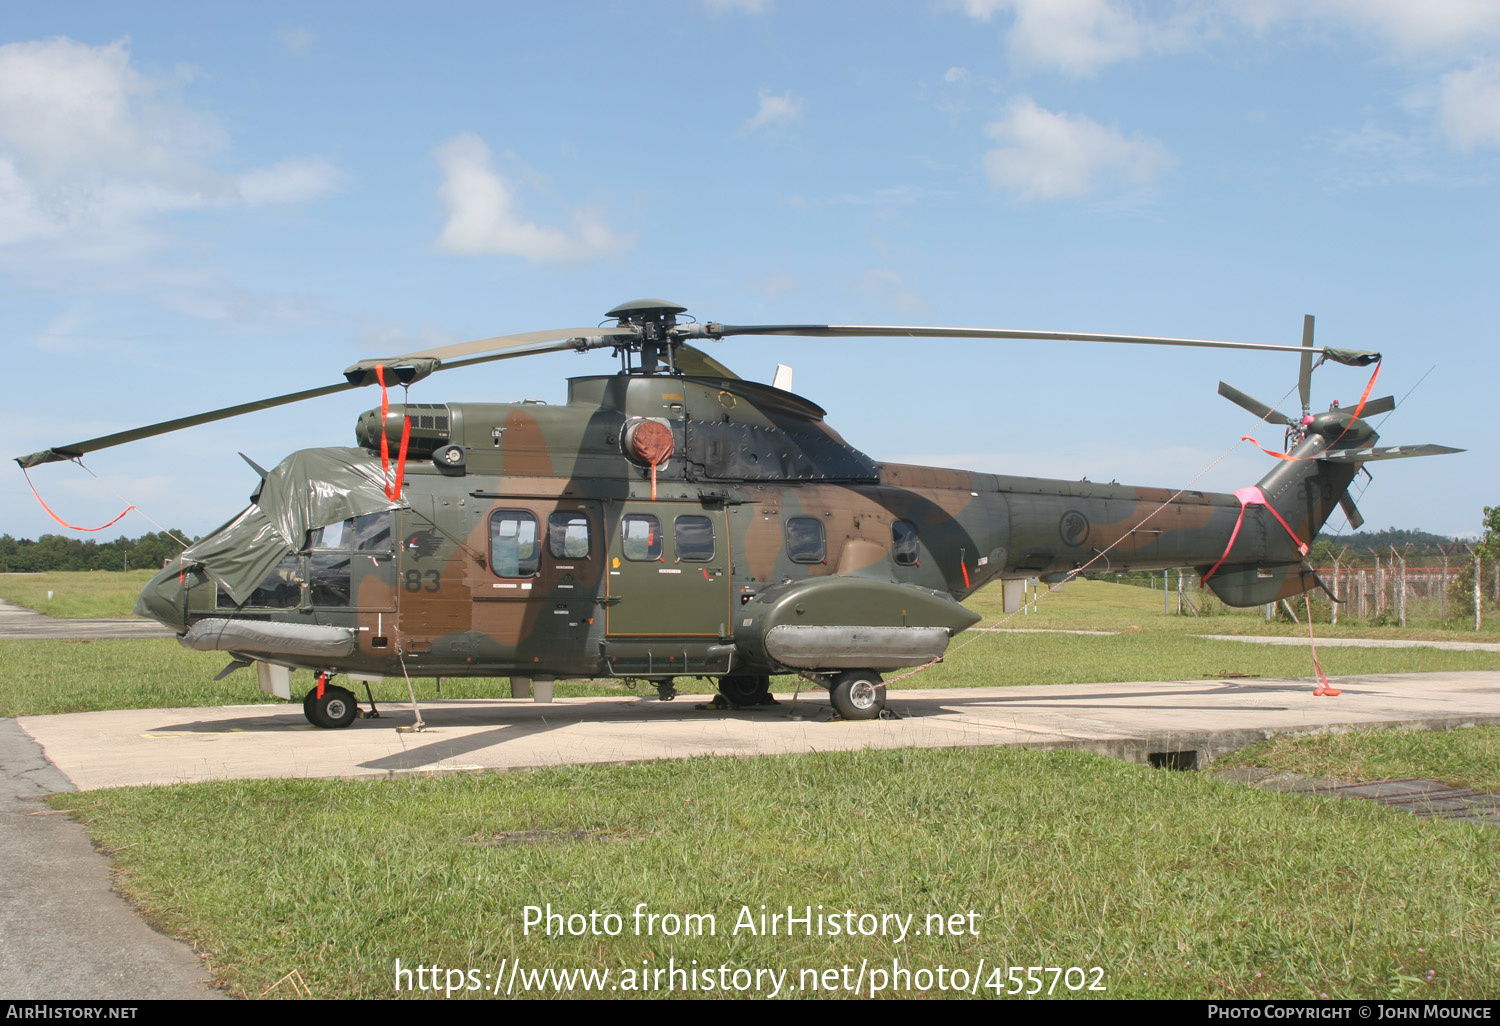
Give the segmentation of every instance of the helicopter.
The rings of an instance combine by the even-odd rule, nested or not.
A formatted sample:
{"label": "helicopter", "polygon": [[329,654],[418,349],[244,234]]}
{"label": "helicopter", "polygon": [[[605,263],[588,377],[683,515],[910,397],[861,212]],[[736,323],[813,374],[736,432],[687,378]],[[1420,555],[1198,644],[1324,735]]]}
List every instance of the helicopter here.
{"label": "helicopter", "polygon": [[[363,713],[354,692],[332,683],[337,674],[363,683],[374,714],[373,682],[411,675],[509,677],[512,696],[550,702],[557,679],[606,677],[648,682],[669,699],[679,678],[710,678],[728,706],[752,707],[769,702],[771,675],[796,674],[829,691],[832,709],[849,721],[879,718],[887,702],[883,674],[940,660],[953,637],[979,621],[960,600],[1000,579],[1007,613],[1018,609],[1025,580],[1063,581],[1106,551],[1113,571],[1194,566],[1226,605],[1254,607],[1324,586],[1305,559],[1309,543],[1337,506],[1357,528],[1362,521],[1348,490],[1367,462],[1463,451],[1432,444],[1380,448],[1368,417],[1395,409],[1395,399],[1364,396],[1355,408],[1310,412],[1312,359],[1379,368],[1380,353],[1314,347],[1312,316],[1305,318],[1301,346],[1161,337],[947,327],[700,324],[679,304],[644,298],[612,308],[606,326],[525,332],[355,363],[339,382],[19,456],[23,469],[192,426],[350,389],[378,384],[382,404],[357,418],[354,446],[301,449],[268,471],[244,457],[260,478],[247,509],[187,549],[144,587],[134,611],[172,628],[186,648],[229,653],[228,673],[254,664],[262,690],[291,701],[291,671],[313,671],[303,713],[319,728],[345,728]],[[792,391],[780,372],[771,385],[743,379],[691,343],[740,336],[1034,339],[1280,351],[1300,354],[1301,417],[1290,417],[1221,381],[1220,394],[1287,433],[1287,450],[1256,486],[1230,494],[1051,480],[875,462],[826,423],[824,408]],[[446,370],[551,352],[607,350],[619,358],[618,372],[570,378],[567,403],[390,403],[389,390]]]}

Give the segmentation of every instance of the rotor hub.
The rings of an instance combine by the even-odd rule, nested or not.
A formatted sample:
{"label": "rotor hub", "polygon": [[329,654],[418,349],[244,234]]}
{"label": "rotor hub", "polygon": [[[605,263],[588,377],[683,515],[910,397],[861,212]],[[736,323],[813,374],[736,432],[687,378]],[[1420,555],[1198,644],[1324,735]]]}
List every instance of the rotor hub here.
{"label": "rotor hub", "polygon": [[671,352],[672,344],[677,341],[672,334],[677,322],[677,315],[686,312],[686,307],[659,299],[641,299],[617,305],[605,316],[617,318],[621,327],[631,325],[639,331],[638,339],[629,348],[638,348],[641,355],[639,373],[650,375],[658,373],[658,360],[665,350],[668,372],[675,372]]}

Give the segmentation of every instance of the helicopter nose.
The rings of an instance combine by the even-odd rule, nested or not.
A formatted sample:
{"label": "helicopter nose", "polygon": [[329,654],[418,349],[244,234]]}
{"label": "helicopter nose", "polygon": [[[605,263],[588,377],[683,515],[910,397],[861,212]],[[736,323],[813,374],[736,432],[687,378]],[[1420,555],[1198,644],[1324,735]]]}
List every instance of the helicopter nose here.
{"label": "helicopter nose", "polygon": [[178,632],[186,631],[186,588],[179,569],[173,567],[163,571],[149,581],[135,603],[133,610],[135,615],[150,618]]}

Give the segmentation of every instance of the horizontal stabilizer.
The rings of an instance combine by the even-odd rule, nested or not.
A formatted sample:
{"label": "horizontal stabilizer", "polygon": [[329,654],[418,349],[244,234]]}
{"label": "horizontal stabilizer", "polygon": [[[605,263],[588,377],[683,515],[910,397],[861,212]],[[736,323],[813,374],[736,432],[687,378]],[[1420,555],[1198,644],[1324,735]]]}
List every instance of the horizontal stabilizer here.
{"label": "horizontal stabilizer", "polygon": [[1466,451],[1462,449],[1428,443],[1415,445],[1329,450],[1316,456],[1317,460],[1339,463],[1362,463],[1380,460],[1450,454]]}

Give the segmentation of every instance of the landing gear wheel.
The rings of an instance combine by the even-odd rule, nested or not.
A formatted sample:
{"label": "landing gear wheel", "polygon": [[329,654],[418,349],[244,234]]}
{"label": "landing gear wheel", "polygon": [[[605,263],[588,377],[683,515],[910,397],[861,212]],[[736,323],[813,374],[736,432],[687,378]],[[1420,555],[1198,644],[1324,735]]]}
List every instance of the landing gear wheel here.
{"label": "landing gear wheel", "polygon": [[333,729],[347,727],[357,718],[359,711],[355,695],[346,689],[325,684],[322,698],[318,699],[316,686],[312,689],[304,699],[304,713],[309,721],[319,727]]}
{"label": "landing gear wheel", "polygon": [[836,675],[829,689],[832,706],[841,717],[847,720],[869,720],[878,718],[885,705],[886,697],[879,673],[867,670],[849,670]]}
{"label": "landing gear wheel", "polygon": [[737,707],[755,707],[767,704],[770,697],[770,677],[766,675],[732,675],[720,677],[718,691],[730,705]]}

